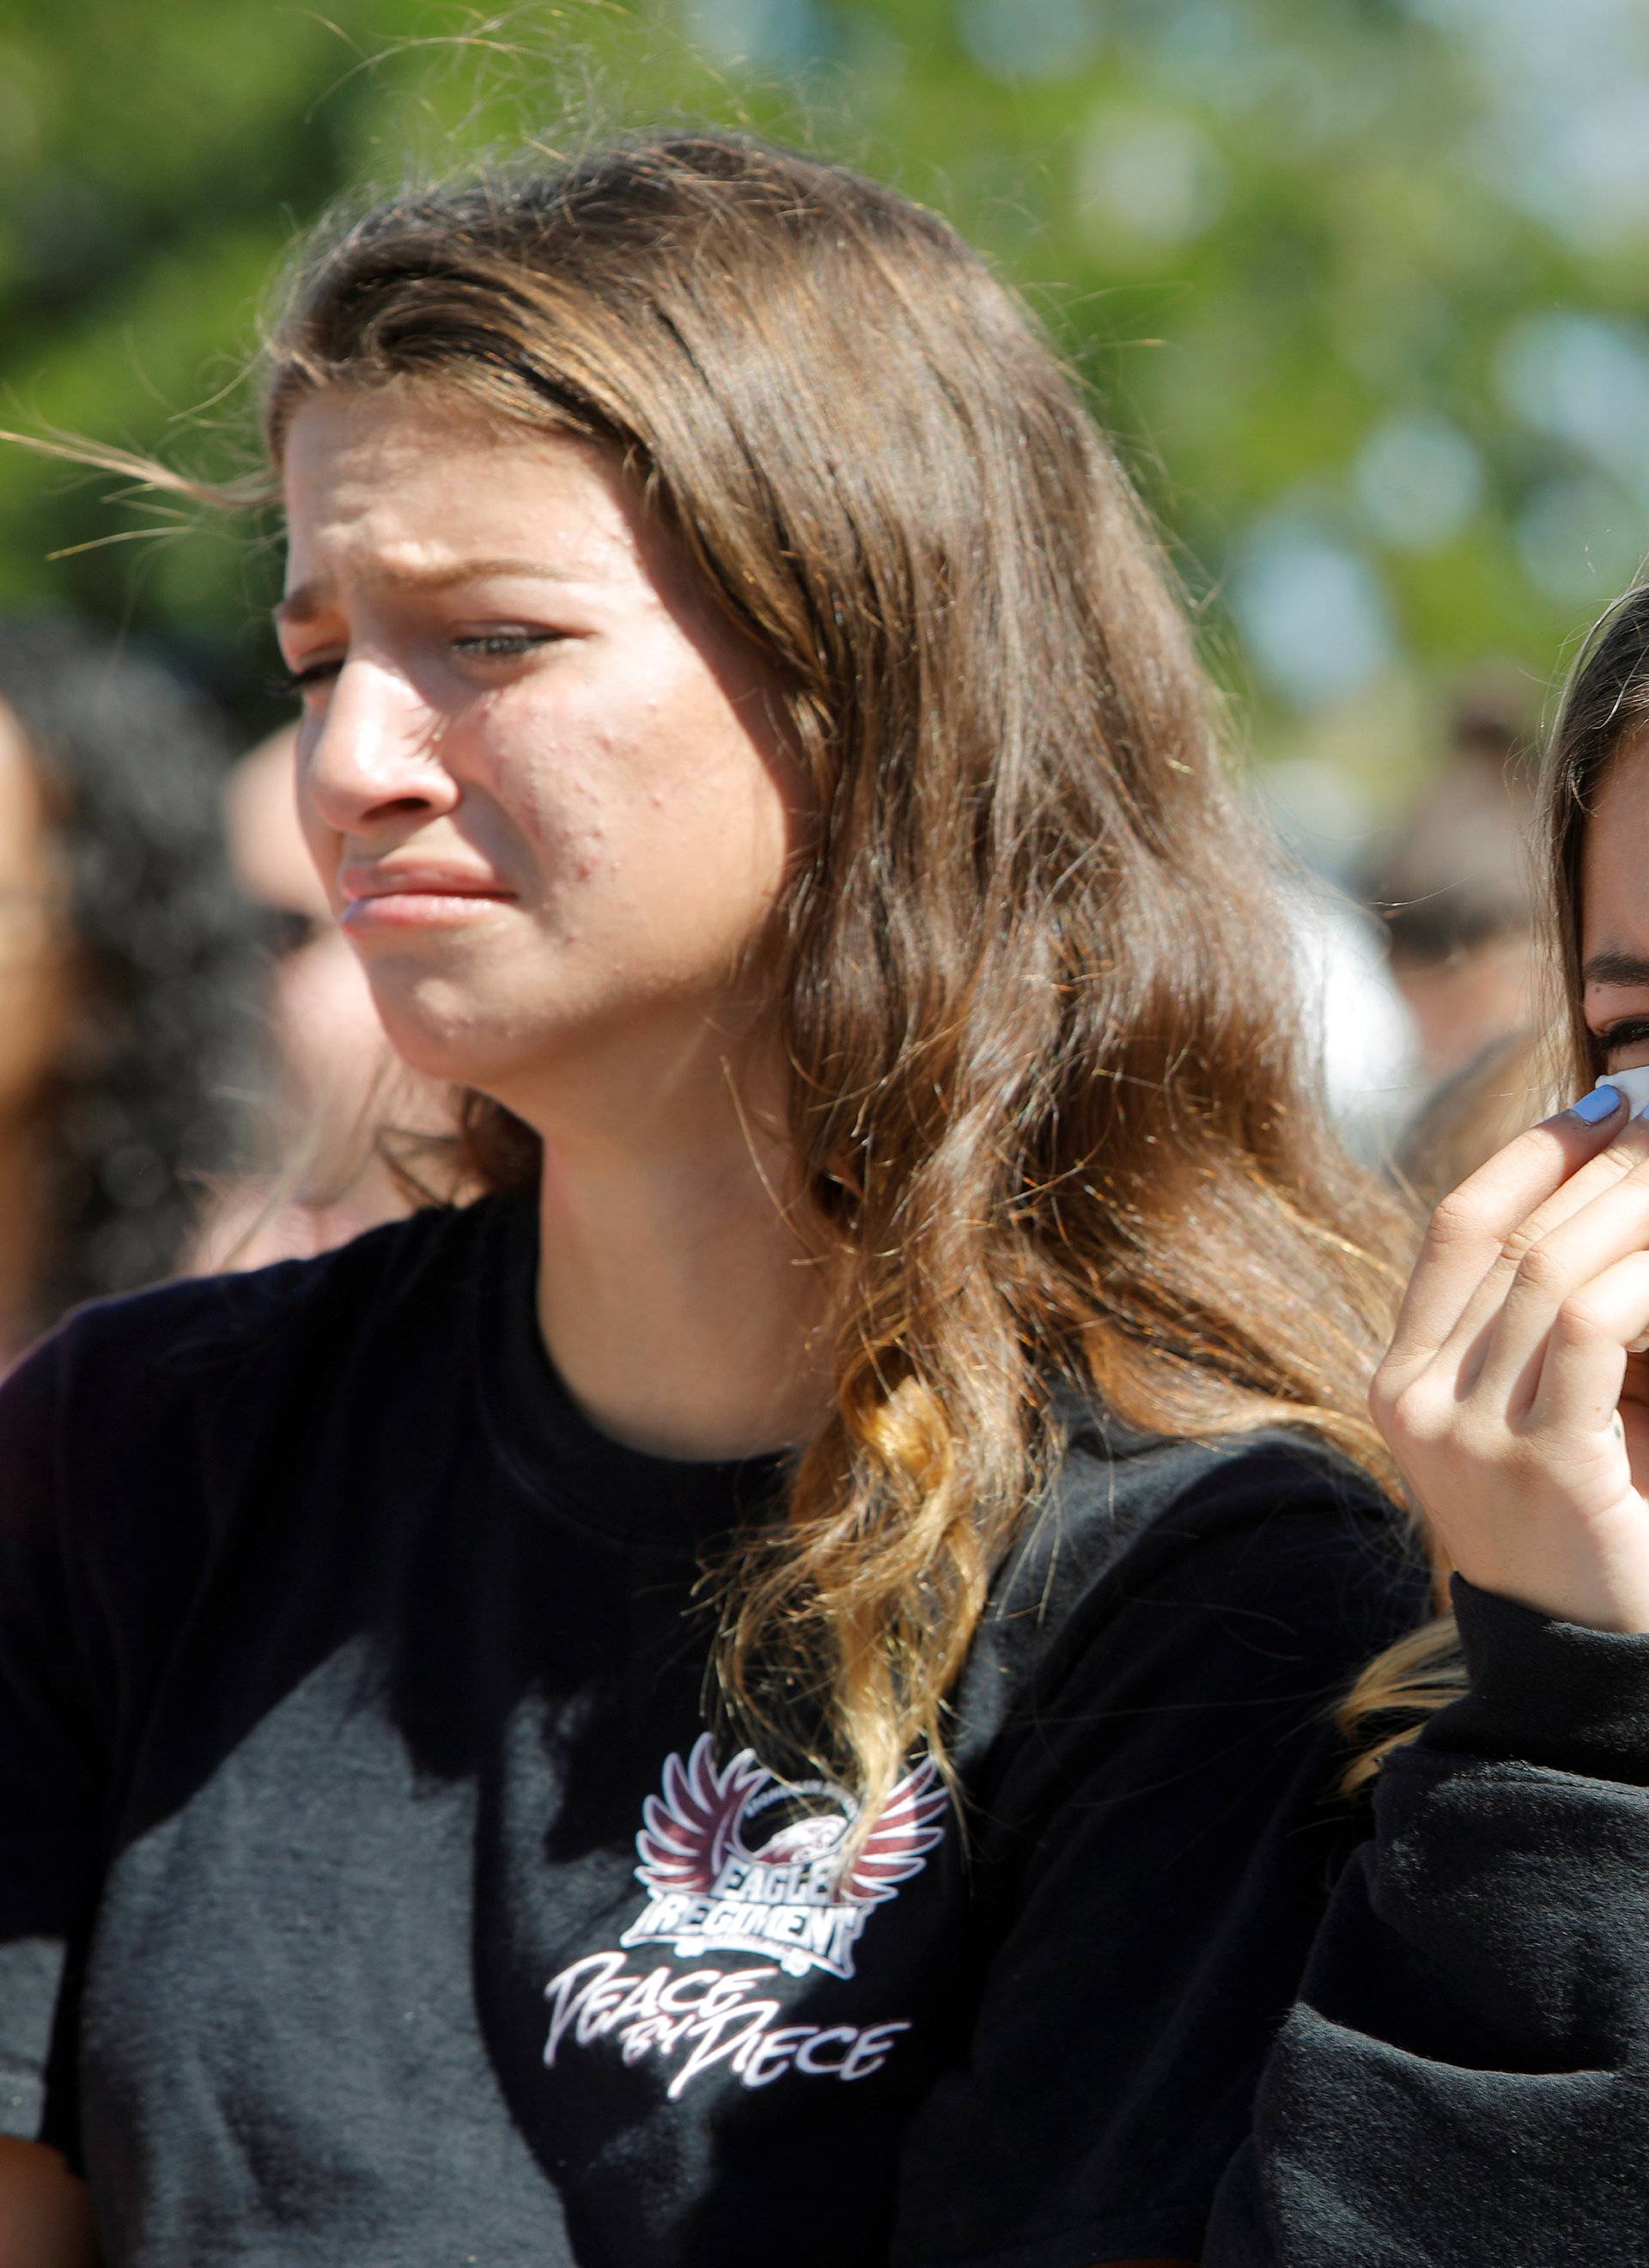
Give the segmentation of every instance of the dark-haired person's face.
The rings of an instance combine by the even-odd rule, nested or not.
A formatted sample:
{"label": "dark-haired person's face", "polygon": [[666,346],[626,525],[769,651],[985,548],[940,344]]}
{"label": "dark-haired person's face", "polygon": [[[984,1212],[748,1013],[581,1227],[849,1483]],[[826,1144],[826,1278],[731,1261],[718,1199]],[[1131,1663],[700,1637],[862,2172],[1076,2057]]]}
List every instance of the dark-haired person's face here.
{"label": "dark-haired person's face", "polygon": [[55,870],[47,812],[33,753],[13,714],[0,701],[0,1128],[33,1106],[64,1044],[69,990],[60,876]]}
{"label": "dark-haired person's face", "polygon": [[1605,1047],[1607,1068],[1622,1069],[1649,1064],[1649,743],[1629,744],[1614,758],[1594,799],[1583,844],[1581,887],[1584,930],[1580,942],[1586,1020]]}
{"label": "dark-haired person's face", "polygon": [[492,1093],[531,1120],[536,1097],[622,1049],[666,1065],[707,1038],[736,1045],[753,1009],[747,954],[777,899],[799,821],[794,770],[777,740],[759,667],[642,521],[630,491],[601,453],[574,439],[487,426],[478,416],[417,398],[333,391],[307,402],[293,419],[284,470],[291,544],[281,643],[303,693],[298,792],[306,836],[334,909],[363,962],[391,1042],[418,1069]]}

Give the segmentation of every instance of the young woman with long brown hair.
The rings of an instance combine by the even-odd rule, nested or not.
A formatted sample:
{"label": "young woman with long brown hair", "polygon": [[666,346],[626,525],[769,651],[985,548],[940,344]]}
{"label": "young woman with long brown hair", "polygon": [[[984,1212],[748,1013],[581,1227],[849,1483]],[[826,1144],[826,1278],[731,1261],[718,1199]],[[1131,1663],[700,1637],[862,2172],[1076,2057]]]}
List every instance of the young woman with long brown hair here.
{"label": "young woman with long brown hair", "polygon": [[1393,1224],[1321,1123],[1262,846],[1228,785],[1187,627],[1115,460],[1021,310],[940,221],[859,177],[732,136],[657,136],[382,206],[315,249],[269,345],[267,433],[290,531],[281,637],[304,703],[300,801],[316,861],[399,1052],[463,1092],[463,1163],[490,1195],[372,1233],[333,1256],[88,1310],[24,1366],[0,1412],[0,2070],[14,2142],[0,2166],[23,2263],[77,2257],[153,2261],[1048,2264],[1352,2258],[1345,2231],[1394,2189],[1379,2138],[1346,2132],[1364,2039],[1332,2011],[1383,1960],[1393,2012],[1439,1997],[1376,1908],[1392,1848],[1449,1849],[1427,1791],[1473,1766],[1432,1726],[1424,1773],[1391,1764],[1381,1856],[1336,1790],[1447,1648],[1427,1550],[1393,1509],[1363,1394],[1388,1325]]}

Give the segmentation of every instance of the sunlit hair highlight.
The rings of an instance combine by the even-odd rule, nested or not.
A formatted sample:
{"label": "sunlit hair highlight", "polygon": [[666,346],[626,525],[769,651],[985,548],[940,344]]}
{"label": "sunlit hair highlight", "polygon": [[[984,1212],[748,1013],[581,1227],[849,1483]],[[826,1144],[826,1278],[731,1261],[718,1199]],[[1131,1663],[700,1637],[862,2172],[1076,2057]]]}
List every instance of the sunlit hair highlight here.
{"label": "sunlit hair highlight", "polygon": [[[391,202],[322,241],[306,261],[269,347],[269,439],[277,462],[292,416],[322,388],[416,388],[531,430],[572,433],[609,446],[720,607],[766,658],[786,733],[810,773],[815,822],[790,885],[769,963],[806,1203],[835,1270],[832,1408],[797,1461],[784,1517],[741,1539],[720,1576],[719,1688],[734,1718],[769,1754],[812,1758],[876,1804],[921,1743],[945,1761],[946,1705],[1002,1557],[1022,1531],[1057,1449],[1049,1387],[1062,1375],[1149,1431],[1215,1438],[1277,1422],[1314,1432],[1388,1479],[1363,1397],[1389,1320],[1400,1223],[1329,1135],[1296,1037],[1299,1010],[1268,848],[1226,777],[1211,703],[1171,579],[1118,461],[1027,314],[941,219],[858,175],[733,136],[652,136]],[[534,1138],[496,1106],[471,1096],[463,1112],[468,1161],[490,1187],[526,1186],[537,1169]]]}

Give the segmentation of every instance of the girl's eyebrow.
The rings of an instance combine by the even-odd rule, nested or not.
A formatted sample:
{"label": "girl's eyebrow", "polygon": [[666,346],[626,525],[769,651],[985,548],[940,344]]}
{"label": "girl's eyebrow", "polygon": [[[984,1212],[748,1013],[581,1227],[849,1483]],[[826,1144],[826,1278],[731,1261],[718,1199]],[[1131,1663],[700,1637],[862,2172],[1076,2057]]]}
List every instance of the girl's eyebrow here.
{"label": "girl's eyebrow", "polygon": [[[403,592],[431,593],[493,575],[565,582],[580,579],[564,569],[541,560],[511,557],[490,557],[467,560],[430,568],[386,568],[374,572],[372,579],[383,586]],[[314,578],[288,593],[272,611],[277,624],[296,624],[313,619],[324,607],[332,587],[324,578]]]}
{"label": "girl's eyebrow", "polygon": [[1595,955],[1585,963],[1581,972],[1583,983],[1586,984],[1649,987],[1649,959],[1619,951],[1605,951]]}

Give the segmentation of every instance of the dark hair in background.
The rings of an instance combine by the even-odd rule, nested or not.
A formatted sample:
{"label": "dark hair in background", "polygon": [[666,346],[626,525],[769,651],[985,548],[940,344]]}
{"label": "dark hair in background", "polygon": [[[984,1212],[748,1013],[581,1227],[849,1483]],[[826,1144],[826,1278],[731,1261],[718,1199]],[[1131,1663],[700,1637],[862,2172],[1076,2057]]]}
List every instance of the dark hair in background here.
{"label": "dark hair in background", "polygon": [[1533,797],[1533,733],[1521,686],[1485,685],[1461,698],[1455,708],[1444,759],[1364,880],[1363,895],[1381,914],[1395,960],[1434,966],[1532,927],[1535,880],[1528,845]]}
{"label": "dark hair in background", "polygon": [[40,1103],[41,1201],[49,1224],[27,1328],[43,1329],[77,1301],[159,1280],[180,1264],[202,1209],[201,1177],[247,1164],[247,1099],[257,1064],[258,927],[228,868],[220,811],[222,780],[233,748],[217,716],[165,666],[103,632],[64,617],[0,618],[0,702],[21,727],[44,790],[49,835],[65,880],[70,1010],[55,1065]]}
{"label": "dark hair in background", "polygon": [[1613,762],[1629,740],[1649,730],[1649,584],[1642,584],[1624,593],[1596,623],[1583,647],[1565,690],[1542,778],[1542,813],[1547,878],[1554,921],[1551,946],[1559,997],[1554,1024],[1566,1040],[1566,1060],[1558,1067],[1561,1084],[1585,1087],[1602,1071],[1605,1055],[1584,1021],[1579,944],[1584,923],[1582,864],[1586,834],[1596,798]]}
{"label": "dark hair in background", "polygon": [[1549,1096],[1550,1046],[1545,1034],[1535,1026],[1523,1026],[1493,1038],[1434,1089],[1404,1133],[1394,1160],[1402,1182],[1427,1209],[1433,1207],[1517,1134],[1561,1103]]}

